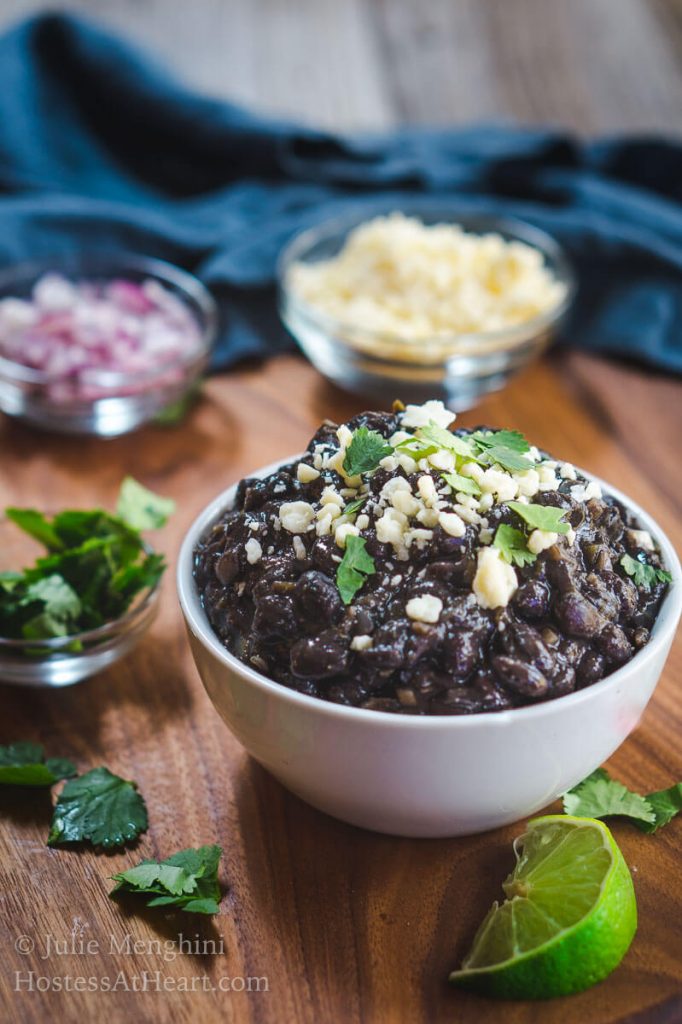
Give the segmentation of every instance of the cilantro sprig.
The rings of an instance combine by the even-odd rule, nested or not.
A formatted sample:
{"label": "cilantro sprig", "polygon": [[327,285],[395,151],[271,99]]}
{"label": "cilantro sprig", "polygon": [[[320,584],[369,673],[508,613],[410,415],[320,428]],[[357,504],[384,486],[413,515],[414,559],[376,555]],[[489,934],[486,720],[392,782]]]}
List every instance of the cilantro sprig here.
{"label": "cilantro sprig", "polygon": [[346,449],[343,464],[343,468],[348,476],[355,476],[370,472],[376,469],[383,458],[393,453],[393,448],[379,432],[361,427],[354,431],[350,442]]}
{"label": "cilantro sprig", "polygon": [[526,523],[533,529],[560,534],[568,534],[571,525],[563,520],[567,510],[550,506],[545,506],[508,500],[507,505]]}
{"label": "cilantro sprig", "polygon": [[172,500],[158,497],[128,476],[122,484],[115,516],[101,509],[83,510],[64,510],[50,518],[37,510],[12,507],[6,509],[7,518],[46,548],[46,554],[22,572],[0,573],[0,636],[36,640],[65,636],[97,627],[122,615],[138,593],[158,582],[165,569],[163,556],[149,551],[140,532],[162,526],[175,507]]}
{"label": "cilantro sprig", "polygon": [[337,569],[336,578],[337,587],[344,604],[349,605],[358,591],[362,588],[368,576],[372,575],[376,570],[375,564],[373,559],[366,550],[366,542],[364,538],[354,535],[347,535],[345,543],[345,550],[343,558]]}
{"label": "cilantro sprig", "polygon": [[506,524],[499,524],[493,542],[493,546],[500,551],[502,557],[506,562],[522,567],[533,563],[537,556],[528,549],[526,537],[522,531]]}
{"label": "cilantro sprig", "polygon": [[109,848],[121,846],[134,839],[149,826],[146,805],[134,782],[127,781],[114,774],[104,767],[98,767],[66,783],[57,800],[47,843],[51,846],[72,842],[89,841],[94,845]]}
{"label": "cilantro sprig", "polygon": [[143,486],[133,478],[129,476],[122,481],[116,508],[117,516],[134,529],[140,531],[152,530],[162,527],[175,510],[175,503],[172,499],[161,497]]}
{"label": "cilantro sprig", "polygon": [[474,479],[462,475],[454,471],[441,473],[442,477],[445,481],[455,493],[460,492],[475,496],[481,495],[481,491],[479,486]]}
{"label": "cilantro sprig", "polygon": [[184,849],[161,861],[144,860],[137,866],[111,876],[117,883],[109,895],[123,892],[135,894],[146,898],[146,907],[174,906],[185,912],[215,914],[219,911],[220,890],[217,875],[219,861],[222,853],[221,846],[207,845],[202,847]]}
{"label": "cilantro sprig", "polygon": [[431,421],[427,425],[418,429],[417,435],[419,439],[428,443],[436,450],[444,449],[460,457],[465,461],[476,460],[476,448],[471,442],[470,437],[463,437],[455,434]]}
{"label": "cilantro sprig", "polygon": [[62,779],[76,775],[76,767],[70,760],[63,758],[45,758],[43,745],[25,741],[20,741],[4,746],[0,746],[0,784],[16,786],[42,787],[51,786]]}
{"label": "cilantro sprig", "polygon": [[355,515],[362,507],[366,501],[368,496],[364,495],[347,503],[343,510],[343,515]]}
{"label": "cilantro sprig", "polygon": [[503,468],[514,472],[525,471],[533,468],[533,462],[523,456],[531,448],[524,436],[519,431],[502,430],[493,432],[475,431],[471,436],[478,447],[478,459],[490,465],[498,464]]}
{"label": "cilantro sprig", "polygon": [[415,436],[400,442],[398,448],[418,458],[425,457],[438,450],[450,451],[458,459],[459,467],[467,461],[473,461],[485,466],[499,465],[510,472],[526,471],[533,468],[534,463],[523,455],[531,449],[528,442],[520,432],[507,430],[493,431],[475,431],[468,435],[458,435],[432,421],[426,425],[417,429]]}
{"label": "cilantro sprig", "polygon": [[605,769],[600,768],[563,795],[564,812],[574,816],[600,818],[614,816],[624,817],[642,831],[651,833],[668,824],[682,808],[682,782],[644,796],[630,790],[623,784],[611,777]]}
{"label": "cilantro sprig", "polygon": [[656,568],[645,561],[641,561],[625,553],[620,560],[620,564],[623,568],[626,574],[631,577],[636,585],[651,589],[657,582],[666,583],[672,583],[672,576],[668,571]]}

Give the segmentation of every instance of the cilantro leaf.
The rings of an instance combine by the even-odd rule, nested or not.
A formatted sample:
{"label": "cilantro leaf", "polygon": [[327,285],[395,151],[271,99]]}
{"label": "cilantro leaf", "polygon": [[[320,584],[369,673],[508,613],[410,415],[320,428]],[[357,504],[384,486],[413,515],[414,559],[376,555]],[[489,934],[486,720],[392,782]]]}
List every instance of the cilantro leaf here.
{"label": "cilantro leaf", "polygon": [[358,590],[364,585],[367,577],[376,571],[374,560],[366,551],[366,542],[364,538],[354,535],[348,535],[346,539],[344,556],[337,569],[336,578],[337,587],[344,604],[350,604]]}
{"label": "cilantro leaf", "polygon": [[563,804],[565,813],[579,817],[601,818],[613,815],[628,817],[636,824],[654,825],[656,820],[655,812],[646,798],[629,790],[621,783],[611,778],[604,768],[599,768],[580,783],[563,795]]}
{"label": "cilantro leaf", "polygon": [[657,582],[666,583],[672,583],[672,576],[668,571],[655,568],[645,561],[640,561],[625,553],[620,560],[620,564],[628,576],[632,577],[636,585],[651,589]]}
{"label": "cilantro leaf", "polygon": [[163,574],[166,568],[166,563],[163,555],[156,553],[149,553],[142,562],[124,566],[113,575],[110,582],[110,589],[121,594],[127,604],[138,592],[155,586]]}
{"label": "cilantro leaf", "polygon": [[24,786],[50,786],[61,779],[70,777],[76,774],[76,768],[70,760],[57,758],[45,759],[42,745],[29,742],[17,742],[0,748],[0,784]]}
{"label": "cilantro leaf", "polygon": [[475,496],[480,494],[481,490],[476,481],[469,477],[466,477],[453,471],[440,473],[442,477],[451,488],[453,492],[461,492]]}
{"label": "cilantro leaf", "polygon": [[42,602],[42,611],[36,616],[23,623],[22,634],[27,639],[43,639],[47,637],[67,636],[71,632],[75,632],[75,626],[81,611],[81,601],[71,586],[59,574],[52,574],[36,581],[27,587],[24,602]]}
{"label": "cilantro leaf", "polygon": [[469,439],[455,434],[432,421],[427,425],[418,429],[417,436],[422,439],[435,445],[436,450],[445,449],[465,459],[476,460],[475,448],[471,443]]}
{"label": "cilantro leaf", "polygon": [[23,531],[45,546],[49,550],[58,550],[63,547],[63,543],[55,531],[53,526],[43,513],[33,509],[22,509],[14,507],[7,507],[4,514]]}
{"label": "cilantro leaf", "polygon": [[561,534],[567,534],[570,528],[569,524],[562,520],[567,510],[550,506],[545,506],[512,501],[508,501],[507,505],[521,517],[531,528]]}
{"label": "cilantro leaf", "polygon": [[646,800],[652,809],[655,817],[654,822],[635,822],[638,828],[649,833],[653,832],[669,823],[682,808],[682,783],[678,783],[666,789],[647,794]]}
{"label": "cilantro leaf", "polygon": [[492,545],[500,551],[503,559],[509,563],[522,567],[533,563],[537,556],[528,550],[525,533],[506,524],[500,524],[497,529]]}
{"label": "cilantro leaf", "polygon": [[81,611],[81,602],[76,593],[59,574],[48,573],[31,582],[26,574],[5,574],[5,578],[0,582],[0,631],[7,637],[34,639],[65,636],[74,631]]}
{"label": "cilantro leaf", "polygon": [[128,841],[134,840],[148,825],[146,806],[134,782],[127,781],[117,776],[104,767],[98,767],[66,783],[58,798],[48,839],[48,846],[70,842],[89,841],[94,845],[109,848],[123,845]]}
{"label": "cilantro leaf", "polygon": [[350,476],[354,476],[373,471],[386,456],[393,454],[393,448],[379,432],[362,427],[354,431],[351,441],[346,449],[343,464],[344,471]]}
{"label": "cilantro leaf", "polygon": [[348,515],[353,515],[357,513],[363,505],[367,499],[367,496],[363,496],[349,502],[343,509],[343,514]]}
{"label": "cilantro leaf", "polygon": [[496,464],[509,471],[518,472],[526,471],[532,469],[534,464],[529,460],[518,454],[511,449],[503,447],[489,447],[479,456],[479,460],[482,458],[487,464],[492,466]]}
{"label": "cilantro leaf", "polygon": [[523,453],[530,450],[529,444],[519,431],[500,430],[492,432],[477,431],[472,434],[472,438],[476,443],[479,449],[479,460],[489,465],[497,464],[509,471],[525,471],[533,468],[534,463],[530,460],[523,457]]}
{"label": "cilantro leaf", "polygon": [[518,453],[524,453],[530,450],[529,443],[521,432],[512,430],[502,430],[489,432],[481,431],[476,431],[471,435],[481,447],[504,447]]}
{"label": "cilantro leaf", "polygon": [[163,526],[175,509],[175,503],[172,499],[160,497],[149,490],[129,476],[122,481],[116,509],[118,517],[134,529],[139,531],[155,529]]}
{"label": "cilantro leaf", "polygon": [[163,906],[175,906],[186,912],[217,914],[219,909],[220,891],[217,875],[218,866],[222,850],[218,845],[208,845],[196,849],[190,848],[181,851],[162,861],[145,860],[136,866],[111,877],[117,884],[109,895],[119,892],[133,893],[152,897],[145,902],[148,907]]}
{"label": "cilantro leaf", "polygon": [[408,455],[417,461],[437,452],[440,448],[435,444],[426,441],[412,435],[409,439],[404,439],[396,444],[394,451]]}

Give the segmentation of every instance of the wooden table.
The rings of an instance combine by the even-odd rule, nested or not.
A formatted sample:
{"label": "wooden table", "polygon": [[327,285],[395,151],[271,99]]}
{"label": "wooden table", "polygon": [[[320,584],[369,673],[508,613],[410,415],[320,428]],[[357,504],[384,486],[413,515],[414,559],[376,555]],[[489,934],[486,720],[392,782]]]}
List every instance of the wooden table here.
{"label": "wooden table", "polygon": [[[343,825],[305,806],[248,759],[211,707],[192,664],[169,571],[160,618],[137,651],[105,674],[62,692],[26,692],[3,686],[0,742],[25,737],[43,742],[50,754],[73,757],[81,770],[100,764],[138,782],[149,806],[151,826],[135,850],[111,855],[50,849],[44,845],[50,814],[48,798],[1,795],[0,868],[2,886],[1,981],[12,1019],[23,1022],[109,1020],[262,1022],[266,1024],[388,1024],[449,1021],[480,1022],[676,1021],[682,1018],[681,819],[652,838],[618,822],[613,829],[634,874],[641,919],[639,933],[621,968],[590,992],[548,1004],[496,1004],[448,989],[445,978],[465,950],[511,863],[510,844],[520,825],[470,838],[432,841],[388,838]],[[345,419],[362,405],[325,384],[301,358],[290,356],[209,381],[204,399],[180,429],[147,428],[133,437],[106,442],[51,438],[5,420],[0,433],[3,452],[0,499],[20,503],[112,503],[125,471],[178,502],[178,512],[157,541],[173,557],[188,523],[215,493],[256,466],[298,450],[324,415]],[[672,440],[681,435],[679,384],[581,355],[557,354],[534,367],[462,420],[518,427],[539,444],[613,481],[648,509],[680,545],[678,457]],[[127,912],[107,898],[108,876],[144,856],[161,857],[181,847],[211,842],[224,847],[221,879],[227,892],[214,922],[179,914]],[[642,724],[611,761],[616,777],[646,792],[682,778],[680,687],[682,680],[682,645],[678,642]],[[205,975],[217,986],[222,978],[267,978],[268,992],[16,993],[15,970],[44,977],[141,975],[180,980]],[[178,934],[223,942],[224,953],[164,959],[152,946],[156,940],[178,944]],[[99,944],[98,955],[44,956],[49,934],[60,940],[81,936]],[[128,935],[142,943],[139,954],[116,952]],[[36,944],[30,956],[13,949],[22,934]]]}
{"label": "wooden table", "polygon": [[[613,827],[635,877],[641,919],[639,934],[619,971],[589,993],[547,1004],[495,1004],[449,990],[445,978],[464,952],[511,863],[510,842],[519,827],[460,840],[418,841],[379,837],[338,823],[301,804],[247,759],[212,709],[191,663],[169,571],[161,616],[139,649],[111,671],[65,692],[24,692],[3,686],[0,743],[21,737],[42,741],[50,753],[74,757],[81,771],[101,763],[138,782],[150,808],[151,827],[134,851],[109,856],[45,848],[50,814],[48,798],[1,794],[0,997],[11,1024],[95,1021],[296,1024],[431,1024],[449,1021],[561,1024],[682,1020],[681,821],[650,838],[621,823]],[[407,120],[452,123],[499,116],[559,124],[583,133],[629,130],[682,131],[681,3],[675,0],[344,0],[144,0],[111,0],[96,11],[111,26],[159,50],[197,88],[333,128],[377,128]],[[300,358],[289,357],[211,380],[201,404],[180,430],[150,429],[111,443],[50,438],[6,421],[0,424],[0,501],[42,505],[112,503],[124,472],[177,499],[180,510],[158,541],[173,557],[186,526],[212,495],[254,467],[300,449],[322,416],[345,418],[361,405],[324,384]],[[680,546],[679,501],[680,386],[673,381],[585,356],[561,354],[545,360],[462,420],[519,427],[538,443],[614,482],[648,508]],[[224,899],[216,921],[148,912],[127,914],[107,897],[108,875],[137,859],[208,841],[222,843]],[[678,641],[642,725],[612,760],[612,770],[622,781],[646,791],[682,778],[680,691],[682,650]],[[119,985],[116,993],[15,992],[15,970],[41,977],[108,977]],[[267,978],[268,991],[253,991],[175,992],[204,975],[217,987],[221,978]],[[99,953],[42,957],[48,937],[99,944]],[[44,6],[42,0],[0,0],[0,23]],[[172,956],[180,932],[225,952]],[[60,6],[93,15],[93,0],[66,0]],[[148,992],[124,991],[146,970]],[[166,959],[153,944],[169,942]]]}

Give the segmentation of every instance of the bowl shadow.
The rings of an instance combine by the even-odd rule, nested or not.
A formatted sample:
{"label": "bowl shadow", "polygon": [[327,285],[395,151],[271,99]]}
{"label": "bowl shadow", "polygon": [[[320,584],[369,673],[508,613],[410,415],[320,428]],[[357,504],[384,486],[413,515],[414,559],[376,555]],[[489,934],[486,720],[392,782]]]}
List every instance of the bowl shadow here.
{"label": "bowl shadow", "polygon": [[454,991],[446,980],[451,969],[460,962],[492,901],[501,895],[500,884],[512,866],[508,830],[454,839],[409,839],[374,833],[337,821],[293,796],[251,758],[246,758],[235,787],[236,812],[243,849],[243,896],[254,904],[250,909],[260,926],[259,953],[266,973],[268,953],[278,949],[288,975],[303,976],[317,1019],[370,1019],[380,1008],[382,1020],[405,1020],[407,1007],[420,1006],[423,1019],[434,1019],[477,997]]}

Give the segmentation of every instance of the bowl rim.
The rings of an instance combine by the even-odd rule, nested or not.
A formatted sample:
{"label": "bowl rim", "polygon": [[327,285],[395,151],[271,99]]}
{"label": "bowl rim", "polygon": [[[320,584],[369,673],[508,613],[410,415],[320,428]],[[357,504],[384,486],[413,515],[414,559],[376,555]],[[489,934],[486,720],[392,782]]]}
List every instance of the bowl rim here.
{"label": "bowl rim", "polygon": [[[10,298],[9,290],[15,282],[30,280],[36,281],[45,274],[52,273],[85,280],[107,277],[111,281],[117,276],[124,276],[126,269],[149,276],[164,284],[170,284],[179,292],[181,301],[192,311],[188,298],[198,307],[202,319],[195,318],[200,334],[200,346],[192,352],[182,352],[171,362],[144,372],[119,372],[110,369],[102,370],[103,386],[114,388],[138,381],[156,381],[165,373],[192,365],[207,358],[216,338],[219,317],[217,304],[210,291],[193,273],[166,260],[127,250],[109,253],[105,250],[94,249],[67,253],[53,253],[0,268],[0,298]],[[62,376],[52,376],[45,372],[22,364],[0,353],[0,375],[25,384],[46,385],[61,381]]]}
{"label": "bowl rim", "polygon": [[[479,712],[467,715],[434,715],[412,716],[383,711],[345,706],[297,692],[269,678],[241,661],[224,647],[212,628],[202,607],[193,577],[194,550],[198,540],[234,499],[239,481],[220,493],[195,518],[183,538],[177,562],[176,581],[179,601],[187,626],[205,648],[227,667],[264,692],[306,710],[367,725],[372,722],[391,728],[464,729],[487,723],[496,728],[504,728],[515,722],[521,723],[555,713],[552,709],[588,702],[607,688],[616,687],[626,681],[628,674],[641,668],[645,659],[651,661],[672,638],[682,611],[682,567],[672,543],[656,521],[630,498],[595,475],[575,467],[586,479],[595,481],[609,494],[634,513],[644,528],[652,534],[663,555],[665,563],[673,578],[652,629],[651,639],[631,660],[598,682],[568,694],[535,704],[498,711]],[[252,473],[248,477],[264,477],[281,467],[302,458],[305,453],[299,453],[272,463]]]}
{"label": "bowl rim", "polygon": [[[280,251],[275,265],[282,321],[288,326],[287,304],[292,303],[302,316],[341,342],[346,343],[339,335],[359,333],[379,349],[383,346],[398,347],[437,345],[445,349],[450,345],[488,346],[493,351],[496,344],[508,343],[518,337],[520,343],[530,335],[539,334],[559,321],[571,306],[578,288],[577,276],[564,247],[548,232],[519,217],[491,212],[476,212],[457,207],[455,203],[449,208],[425,197],[383,206],[378,202],[372,210],[359,206],[342,214],[322,220],[296,233]],[[356,323],[348,323],[320,310],[297,295],[287,280],[290,268],[310,247],[323,239],[336,235],[344,237],[355,227],[375,217],[395,212],[416,215],[421,211],[424,216],[438,216],[438,222],[459,224],[468,233],[476,234],[494,232],[519,240],[541,252],[546,261],[552,260],[554,277],[565,286],[565,294],[558,303],[528,320],[491,331],[465,332],[430,335],[424,338],[406,338],[394,333],[367,329]]]}

